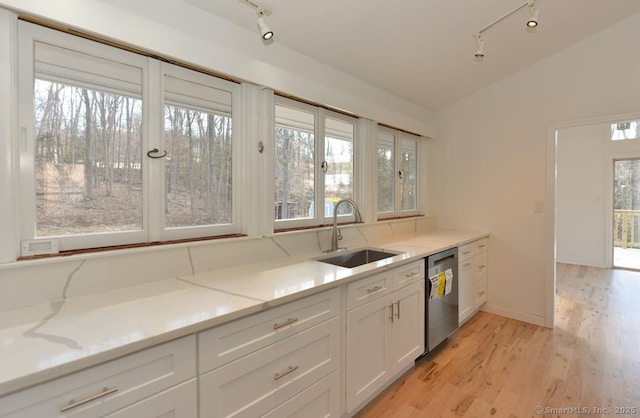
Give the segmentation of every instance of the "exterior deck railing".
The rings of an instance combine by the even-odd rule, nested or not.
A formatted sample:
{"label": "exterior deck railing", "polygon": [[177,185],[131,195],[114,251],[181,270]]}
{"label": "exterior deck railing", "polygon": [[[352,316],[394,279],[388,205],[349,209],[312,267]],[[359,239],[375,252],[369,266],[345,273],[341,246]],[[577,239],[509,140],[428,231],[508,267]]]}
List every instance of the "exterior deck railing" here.
{"label": "exterior deck railing", "polygon": [[614,226],[613,230],[614,236],[614,247],[631,248],[640,248],[640,210],[614,210]]}

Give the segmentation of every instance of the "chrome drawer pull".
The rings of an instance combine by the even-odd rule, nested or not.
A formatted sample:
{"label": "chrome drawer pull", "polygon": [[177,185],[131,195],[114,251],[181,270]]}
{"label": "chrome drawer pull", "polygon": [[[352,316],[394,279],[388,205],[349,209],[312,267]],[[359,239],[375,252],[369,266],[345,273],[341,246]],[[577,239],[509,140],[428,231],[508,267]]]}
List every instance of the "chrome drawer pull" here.
{"label": "chrome drawer pull", "polygon": [[368,288],[367,291],[368,293],[372,293],[380,290],[383,288],[380,286],[376,286],[372,288]]}
{"label": "chrome drawer pull", "polygon": [[410,272],[412,273],[407,273],[405,274],[405,278],[411,278],[416,276],[419,275],[419,272]]}
{"label": "chrome drawer pull", "polygon": [[273,329],[276,330],[291,324],[297,322],[298,320],[298,318],[289,318],[284,322],[279,324],[277,323],[273,325]]}
{"label": "chrome drawer pull", "polygon": [[484,244],[480,245],[477,247],[482,248],[486,247],[486,244]]}
{"label": "chrome drawer pull", "polygon": [[391,310],[391,314],[389,318],[391,321],[392,324],[394,321],[394,305],[392,302],[389,306],[390,310]]}
{"label": "chrome drawer pull", "polygon": [[68,405],[65,406],[59,409],[61,413],[82,405],[98,399],[109,395],[118,391],[118,388],[116,387],[110,389],[105,387],[102,392],[92,395],[86,398],[79,401],[70,400]]}
{"label": "chrome drawer pull", "polygon": [[397,311],[396,316],[399,321],[400,317],[400,301],[399,299],[396,303],[397,307]]}
{"label": "chrome drawer pull", "polygon": [[487,266],[483,265],[478,266],[479,269],[483,269]]}
{"label": "chrome drawer pull", "polygon": [[466,262],[468,263],[464,263],[463,266],[463,267],[467,267],[471,265],[472,263],[470,262]]}
{"label": "chrome drawer pull", "polygon": [[471,253],[471,251],[464,251],[463,254],[466,255]]}
{"label": "chrome drawer pull", "polygon": [[294,366],[288,366],[287,370],[283,372],[279,373],[275,373],[273,378],[274,380],[278,380],[283,377],[291,373],[299,368],[300,367],[296,365]]}

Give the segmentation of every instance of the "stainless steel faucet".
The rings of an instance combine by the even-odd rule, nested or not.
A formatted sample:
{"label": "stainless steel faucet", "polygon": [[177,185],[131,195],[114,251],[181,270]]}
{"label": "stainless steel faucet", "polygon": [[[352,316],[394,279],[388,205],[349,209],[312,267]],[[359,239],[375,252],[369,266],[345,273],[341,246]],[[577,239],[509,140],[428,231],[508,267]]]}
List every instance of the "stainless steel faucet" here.
{"label": "stainless steel faucet", "polygon": [[334,252],[339,250],[338,244],[338,240],[342,238],[337,226],[337,221],[338,207],[343,203],[350,203],[354,210],[355,220],[356,223],[363,223],[362,218],[357,205],[355,201],[351,199],[345,198],[339,200],[334,204],[333,213],[333,221],[332,242],[331,249],[325,252]]}

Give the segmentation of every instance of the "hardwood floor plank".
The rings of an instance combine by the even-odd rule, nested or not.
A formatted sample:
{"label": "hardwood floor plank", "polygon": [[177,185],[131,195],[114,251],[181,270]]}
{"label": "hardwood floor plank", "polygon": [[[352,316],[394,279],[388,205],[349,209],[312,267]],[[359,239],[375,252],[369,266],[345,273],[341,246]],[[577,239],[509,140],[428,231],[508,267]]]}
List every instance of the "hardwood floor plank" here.
{"label": "hardwood floor plank", "polygon": [[[548,329],[482,312],[474,316],[440,347],[416,363],[414,367],[355,416],[359,418],[380,417],[564,417],[577,415],[563,412],[562,408],[587,408],[589,416],[616,417],[640,417],[640,272],[605,269],[565,264],[557,264],[557,303],[556,328]],[[536,406],[552,412],[537,415]],[[637,408],[633,410],[614,411],[616,407]]]}

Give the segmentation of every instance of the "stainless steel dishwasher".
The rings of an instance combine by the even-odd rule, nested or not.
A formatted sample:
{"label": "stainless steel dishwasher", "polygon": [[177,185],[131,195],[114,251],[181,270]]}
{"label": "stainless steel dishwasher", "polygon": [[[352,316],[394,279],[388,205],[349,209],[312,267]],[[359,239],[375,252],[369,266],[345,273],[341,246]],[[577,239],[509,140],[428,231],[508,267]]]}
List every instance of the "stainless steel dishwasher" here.
{"label": "stainless steel dishwasher", "polygon": [[431,351],[454,332],[458,327],[458,248],[453,248],[430,256],[426,258],[426,278],[425,293],[426,297],[425,306],[425,353]]}

